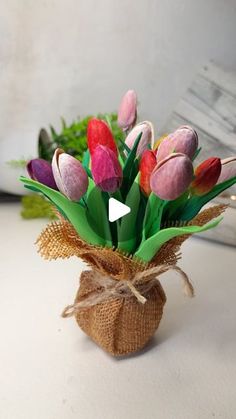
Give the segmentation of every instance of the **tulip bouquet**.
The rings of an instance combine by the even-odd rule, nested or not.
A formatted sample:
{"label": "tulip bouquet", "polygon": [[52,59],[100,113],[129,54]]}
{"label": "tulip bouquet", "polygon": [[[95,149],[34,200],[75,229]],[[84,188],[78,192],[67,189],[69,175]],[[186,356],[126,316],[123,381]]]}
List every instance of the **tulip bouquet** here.
{"label": "tulip bouquet", "polygon": [[[223,161],[216,157],[211,157],[195,167],[194,161],[200,152],[197,133],[190,126],[183,126],[155,143],[153,125],[148,120],[135,125],[137,114],[137,100],[135,92],[130,89],[123,98],[118,113],[118,123],[126,135],[125,142],[121,138],[118,147],[108,125],[105,121],[93,118],[88,122],[87,137],[88,147],[81,162],[61,149],[56,149],[51,163],[41,159],[30,160],[27,167],[31,179],[20,178],[26,187],[43,194],[56,208],[59,220],[50,224],[38,239],[39,249],[43,257],[50,259],[61,257],[79,256],[91,266],[93,270],[82,272],[80,287],[74,304],[65,308],[64,317],[74,315],[81,328],[101,346],[115,356],[135,351],[144,346],[159,325],[165,300],[165,294],[157,278],[161,274],[172,268],[182,275],[187,293],[193,296],[193,289],[186,275],[176,266],[181,243],[192,234],[215,227],[222,219],[218,217],[226,207],[219,205],[200,211],[202,207],[227,188],[236,183],[236,167],[235,158],[230,158]],[[108,211],[110,198],[114,198],[128,206],[131,210],[129,214],[113,222],[109,221]]]}

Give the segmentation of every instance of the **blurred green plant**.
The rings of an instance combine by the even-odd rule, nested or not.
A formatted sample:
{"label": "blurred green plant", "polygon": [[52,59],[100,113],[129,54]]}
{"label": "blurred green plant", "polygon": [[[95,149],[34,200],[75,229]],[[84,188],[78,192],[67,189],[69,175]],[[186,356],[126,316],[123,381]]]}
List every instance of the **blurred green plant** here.
{"label": "blurred green plant", "polygon": [[56,216],[53,210],[53,208],[50,202],[48,201],[43,197],[39,195],[33,194],[35,195],[31,195],[23,196],[21,202],[22,202],[22,206],[21,215],[24,219],[43,218],[56,219]]}
{"label": "blurred green plant", "polygon": [[[51,162],[54,152],[56,148],[62,148],[67,153],[82,161],[84,152],[87,150],[87,128],[89,120],[94,116],[89,115],[81,119],[80,116],[70,124],[67,124],[64,118],[61,118],[61,129],[58,133],[53,126],[50,126],[49,132],[44,128],[40,129],[38,140],[38,156],[34,157],[39,157]],[[51,204],[42,197],[34,194],[22,198],[22,209],[21,214],[24,219],[40,218],[47,218],[51,219],[56,218],[52,210]],[[107,113],[103,114],[99,113],[96,118],[106,121],[109,126],[118,145],[123,141],[125,137],[123,132],[119,127],[117,123],[117,113]],[[26,167],[27,161],[23,159],[19,160],[13,160],[7,163],[13,167]]]}
{"label": "blurred green plant", "polygon": [[[61,117],[62,126],[60,132],[57,132],[54,127],[50,126],[50,135],[44,128],[40,130],[38,142],[38,157],[51,161],[56,148],[62,148],[67,153],[82,161],[84,151],[87,149],[87,128],[89,120],[94,116],[90,115],[82,119],[79,118],[67,126],[65,119]],[[117,113],[112,113],[110,114],[99,114],[95,117],[99,119],[105,120],[111,128],[114,137],[118,144],[122,140],[124,139],[124,132],[118,127],[117,120]]]}
{"label": "blurred green plant", "polygon": [[5,163],[7,164],[11,167],[14,168],[24,168],[26,166],[27,162],[27,160],[23,158],[19,160],[11,160]]}

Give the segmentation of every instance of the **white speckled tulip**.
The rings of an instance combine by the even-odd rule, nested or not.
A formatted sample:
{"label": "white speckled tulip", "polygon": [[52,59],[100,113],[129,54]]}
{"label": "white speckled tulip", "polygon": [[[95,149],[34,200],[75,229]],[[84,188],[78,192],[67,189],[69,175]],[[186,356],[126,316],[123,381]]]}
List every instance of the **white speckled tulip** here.
{"label": "white speckled tulip", "polygon": [[79,201],[84,194],[87,190],[88,186],[88,178],[87,174],[82,165],[78,160],[71,156],[67,154],[61,149],[56,149],[52,161],[52,168],[55,181],[60,192],[73,201]]}
{"label": "white speckled tulip", "polygon": [[198,147],[198,137],[196,132],[191,127],[187,126],[181,126],[175,131],[167,136],[161,143],[158,149],[157,154],[157,162],[158,162],[165,158],[170,154],[174,152],[186,154],[190,159],[192,159]]}
{"label": "white speckled tulip", "polygon": [[219,178],[217,182],[217,184],[221,183],[236,176],[236,156],[232,157],[221,160],[221,173]]}
{"label": "white speckled tulip", "polygon": [[120,104],[118,112],[118,124],[125,132],[129,129],[135,124],[137,116],[137,96],[135,91],[133,90],[128,90],[124,96],[123,97]]}
{"label": "white speckled tulip", "polygon": [[154,138],[154,129],[152,123],[148,121],[143,121],[135,126],[130,132],[127,137],[125,141],[126,144],[131,150],[134,145],[135,141],[140,133],[142,133],[142,136],[137,149],[137,156],[140,157],[145,150],[150,146],[153,148]]}
{"label": "white speckled tulip", "polygon": [[187,190],[193,178],[193,166],[191,161],[187,155],[180,153],[173,153],[158,163],[154,169],[151,175],[150,181],[150,185],[153,192],[159,197],[164,200],[174,200]]}

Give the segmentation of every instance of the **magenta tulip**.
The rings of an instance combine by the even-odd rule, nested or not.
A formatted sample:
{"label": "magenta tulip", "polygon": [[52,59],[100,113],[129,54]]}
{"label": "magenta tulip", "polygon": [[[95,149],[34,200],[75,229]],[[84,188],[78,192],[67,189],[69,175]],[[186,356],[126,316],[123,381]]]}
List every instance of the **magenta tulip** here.
{"label": "magenta tulip", "polygon": [[221,160],[221,173],[217,182],[217,184],[221,183],[236,176],[236,156],[232,157]]}
{"label": "magenta tulip", "polygon": [[126,144],[131,150],[134,145],[135,141],[140,133],[142,133],[142,136],[137,149],[137,156],[140,157],[143,153],[145,150],[149,148],[149,146],[152,148],[154,141],[154,131],[152,123],[148,121],[143,121],[135,126],[130,132],[127,137],[125,141]]}
{"label": "magenta tulip", "polygon": [[75,201],[79,201],[84,194],[87,190],[88,186],[88,178],[87,174],[82,165],[78,160],[71,156],[67,154],[61,149],[56,149],[53,157],[52,164],[52,168],[54,176],[55,181],[60,192],[62,193],[71,200]]}
{"label": "magenta tulip", "polygon": [[150,181],[150,185],[153,192],[159,197],[164,200],[174,200],[187,190],[193,178],[193,166],[191,161],[187,155],[180,153],[173,153],[157,164],[153,171],[151,175]]}
{"label": "magenta tulip", "polygon": [[128,90],[124,96],[123,96],[118,112],[118,124],[125,132],[129,129],[135,124],[137,116],[137,98],[136,94],[134,90]]}
{"label": "magenta tulip", "polygon": [[97,186],[104,191],[109,192],[114,192],[121,186],[122,178],[122,169],[119,162],[117,157],[113,151],[109,148],[105,146],[100,145],[95,148],[91,160],[91,168],[94,181]]}
{"label": "magenta tulip", "polygon": [[185,154],[191,159],[192,159],[198,147],[198,137],[196,132],[191,127],[187,126],[180,126],[177,130],[170,134],[166,137],[164,139],[160,144],[157,153],[157,162],[161,161],[173,152]]}
{"label": "magenta tulip", "polygon": [[32,179],[37,181],[53,189],[57,190],[57,186],[54,179],[52,168],[51,164],[47,161],[43,159],[38,158],[30,160],[27,164],[27,169],[28,173],[31,178]]}

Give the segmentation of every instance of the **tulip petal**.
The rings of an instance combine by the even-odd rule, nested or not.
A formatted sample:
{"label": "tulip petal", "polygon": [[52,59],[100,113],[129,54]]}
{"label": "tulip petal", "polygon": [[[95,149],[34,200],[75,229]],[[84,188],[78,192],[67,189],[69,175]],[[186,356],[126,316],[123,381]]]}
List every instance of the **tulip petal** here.
{"label": "tulip petal", "polygon": [[128,90],[124,96],[123,97],[120,104],[118,112],[118,125],[125,131],[127,130],[134,125],[136,120],[137,114],[137,96],[134,90]]}
{"label": "tulip petal", "polygon": [[47,161],[43,159],[39,158],[35,159],[31,159],[27,164],[27,170],[29,174],[30,177],[34,180],[36,180],[41,183],[45,185],[57,190],[57,186],[54,179],[52,168],[51,164]]}
{"label": "tulip petal", "polygon": [[151,122],[147,121],[143,121],[136,125],[130,132],[127,137],[125,141],[125,143],[131,150],[133,147],[136,139],[140,133],[142,133],[142,137],[139,144],[137,151],[137,157],[140,157],[144,151],[150,147],[152,148],[154,143],[154,130],[153,125]]}
{"label": "tulip petal", "polygon": [[167,136],[163,140],[160,144],[157,151],[157,160],[158,162],[162,160],[172,153],[175,152],[186,154],[190,159],[192,159],[198,147],[198,137],[196,132],[191,127],[187,126],[181,126],[175,131]]}
{"label": "tulip petal", "polygon": [[112,133],[106,122],[102,120],[100,120],[96,118],[92,118],[89,122],[88,124],[87,131],[87,135],[88,147],[91,155],[92,157],[93,153],[98,145],[102,145],[107,147],[111,149],[115,154],[117,156],[118,154],[117,147]]}
{"label": "tulip petal", "polygon": [[54,154],[52,162],[52,168],[55,180],[59,190],[66,196],[70,199],[74,201],[79,201],[86,191],[88,187],[88,176],[82,165],[78,160],[64,152],[63,150],[57,149]]}
{"label": "tulip petal", "polygon": [[193,177],[193,168],[191,160],[185,155],[180,153],[173,153],[157,164],[151,175],[150,180],[150,185],[153,192],[159,197],[164,200],[173,200],[179,197],[187,189],[191,182]]}
{"label": "tulip petal", "polygon": [[120,188],[122,180],[122,169],[119,162],[117,157],[113,151],[109,148],[105,146],[99,145],[95,148],[92,157],[92,166],[91,164],[93,178],[97,186],[104,191],[113,193]]}
{"label": "tulip petal", "polygon": [[221,162],[219,158],[215,157],[211,157],[200,164],[195,170],[195,178],[191,185],[191,190],[193,194],[198,195],[200,196],[205,194],[210,191],[217,182],[219,178],[221,171]]}
{"label": "tulip petal", "polygon": [[229,158],[221,160],[221,165],[222,165],[221,169],[221,173],[219,178],[217,182],[217,184],[221,183],[236,176],[236,157],[232,157],[230,158]]}

